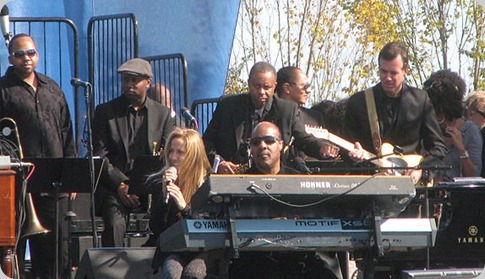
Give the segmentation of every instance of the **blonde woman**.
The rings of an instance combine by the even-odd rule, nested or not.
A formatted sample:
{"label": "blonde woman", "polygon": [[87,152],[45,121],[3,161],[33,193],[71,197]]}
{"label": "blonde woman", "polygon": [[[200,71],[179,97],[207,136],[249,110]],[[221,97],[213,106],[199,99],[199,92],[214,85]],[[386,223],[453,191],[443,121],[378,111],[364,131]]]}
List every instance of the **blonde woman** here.
{"label": "blonde woman", "polygon": [[[189,216],[191,197],[204,182],[211,170],[202,139],[197,131],[190,129],[182,129],[178,128],[170,134],[165,147],[165,155],[166,166],[158,172],[150,175],[146,182],[154,189],[150,220],[150,227],[153,233],[151,244],[154,244],[160,233],[176,222]],[[161,253],[158,249],[153,261],[153,268],[157,269],[162,265],[162,278],[204,278],[210,273],[217,273],[219,260],[216,252],[200,253],[185,252],[181,253]]]}
{"label": "blonde woman", "polygon": [[482,149],[482,163],[481,176],[485,178],[485,153],[483,150],[485,150],[485,91],[475,91],[468,97],[465,104],[467,119],[473,121],[475,125],[479,128],[482,136],[483,142]]}

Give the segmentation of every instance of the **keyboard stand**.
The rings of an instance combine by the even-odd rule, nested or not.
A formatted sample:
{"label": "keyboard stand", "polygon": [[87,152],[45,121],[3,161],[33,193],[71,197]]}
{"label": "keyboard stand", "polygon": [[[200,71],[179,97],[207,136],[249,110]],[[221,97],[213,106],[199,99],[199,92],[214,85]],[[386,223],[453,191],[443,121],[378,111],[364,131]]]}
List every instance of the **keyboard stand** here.
{"label": "keyboard stand", "polygon": [[381,257],[384,256],[384,251],[382,239],[382,230],[381,232],[382,217],[374,214],[374,230],[375,246],[375,250],[377,257]]}
{"label": "keyboard stand", "polygon": [[234,210],[234,206],[232,205],[226,204],[225,206],[226,216],[228,216],[228,220],[230,227],[230,241],[232,258],[236,259],[239,258],[239,240],[237,236],[237,231],[235,215]]}

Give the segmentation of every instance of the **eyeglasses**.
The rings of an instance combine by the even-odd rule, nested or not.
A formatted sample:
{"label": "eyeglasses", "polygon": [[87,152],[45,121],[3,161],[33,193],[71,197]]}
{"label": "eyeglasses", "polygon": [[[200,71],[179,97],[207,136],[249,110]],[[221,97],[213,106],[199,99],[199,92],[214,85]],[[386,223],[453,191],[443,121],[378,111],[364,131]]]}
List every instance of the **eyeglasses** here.
{"label": "eyeglasses", "polygon": [[294,82],[287,82],[290,84],[294,86],[298,86],[301,89],[306,90],[311,87],[311,84],[307,82],[307,83],[302,84],[298,84]]}
{"label": "eyeglasses", "polygon": [[469,116],[471,116],[476,113],[477,114],[482,115],[480,116],[485,117],[485,113],[475,109],[469,109],[467,112]]}
{"label": "eyeglasses", "polygon": [[35,49],[29,49],[25,50],[18,50],[10,54],[17,58],[21,58],[27,55],[30,57],[36,56],[37,52]]}
{"label": "eyeglasses", "polygon": [[273,136],[265,136],[261,137],[257,137],[253,138],[250,140],[250,144],[255,147],[259,146],[261,143],[262,142],[264,141],[266,145],[271,145],[278,141],[280,141],[279,139]]}

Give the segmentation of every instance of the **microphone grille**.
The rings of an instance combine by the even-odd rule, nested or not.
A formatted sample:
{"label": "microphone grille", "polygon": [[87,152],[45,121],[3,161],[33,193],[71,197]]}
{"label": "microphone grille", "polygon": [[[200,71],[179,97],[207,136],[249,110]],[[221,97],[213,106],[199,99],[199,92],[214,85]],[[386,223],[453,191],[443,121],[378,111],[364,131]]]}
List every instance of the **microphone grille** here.
{"label": "microphone grille", "polygon": [[7,6],[8,5],[4,5],[1,10],[0,12],[0,16],[8,16],[9,14],[9,10]]}

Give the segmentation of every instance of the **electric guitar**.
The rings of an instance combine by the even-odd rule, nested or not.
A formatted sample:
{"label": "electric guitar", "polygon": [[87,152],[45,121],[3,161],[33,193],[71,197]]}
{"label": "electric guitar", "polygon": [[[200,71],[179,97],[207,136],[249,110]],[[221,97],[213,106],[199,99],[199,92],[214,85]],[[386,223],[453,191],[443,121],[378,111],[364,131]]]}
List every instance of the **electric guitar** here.
{"label": "electric guitar", "polygon": [[[417,154],[399,155],[395,154],[394,150],[394,146],[388,143],[383,143],[380,151],[383,156],[379,157],[371,152],[364,150],[364,160],[367,160],[379,167],[386,168],[391,168],[395,167],[404,168],[412,168],[419,165],[423,158],[422,156]],[[354,144],[338,136],[331,133],[326,129],[316,126],[305,125],[305,131],[309,134],[311,134],[318,138],[324,139],[348,151],[354,150]],[[399,174],[406,171],[401,169],[401,171],[393,172],[393,174]]]}

